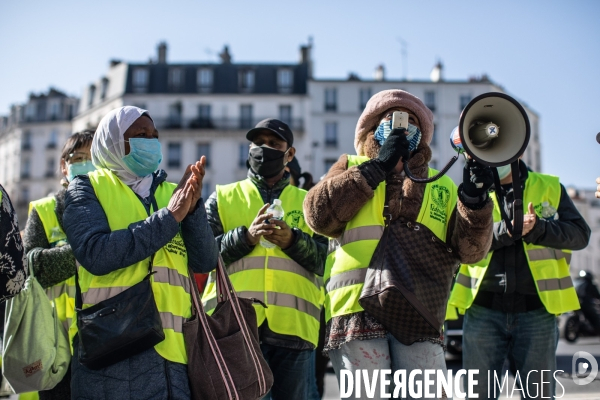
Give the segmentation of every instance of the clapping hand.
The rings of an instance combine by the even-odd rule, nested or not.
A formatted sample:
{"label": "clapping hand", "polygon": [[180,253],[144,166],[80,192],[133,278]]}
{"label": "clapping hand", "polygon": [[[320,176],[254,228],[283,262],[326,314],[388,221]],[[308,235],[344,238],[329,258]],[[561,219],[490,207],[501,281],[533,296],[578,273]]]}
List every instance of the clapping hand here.
{"label": "clapping hand", "polygon": [[194,210],[198,201],[201,197],[202,183],[205,172],[206,159],[203,155],[198,162],[188,165],[178,185],[174,191],[167,207],[177,222],[181,222],[184,218]]}

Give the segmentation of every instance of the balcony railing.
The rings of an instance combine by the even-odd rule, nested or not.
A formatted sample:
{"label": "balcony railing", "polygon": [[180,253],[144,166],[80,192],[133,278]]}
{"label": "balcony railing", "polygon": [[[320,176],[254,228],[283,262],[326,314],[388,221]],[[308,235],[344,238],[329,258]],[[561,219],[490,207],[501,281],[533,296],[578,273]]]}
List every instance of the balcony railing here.
{"label": "balcony railing", "polygon": [[[167,118],[152,118],[157,129],[200,129],[223,130],[247,130],[252,128],[260,121],[270,117],[254,118]],[[295,118],[290,121],[285,121],[290,127],[292,131],[297,132],[304,130],[304,120],[301,118]]]}

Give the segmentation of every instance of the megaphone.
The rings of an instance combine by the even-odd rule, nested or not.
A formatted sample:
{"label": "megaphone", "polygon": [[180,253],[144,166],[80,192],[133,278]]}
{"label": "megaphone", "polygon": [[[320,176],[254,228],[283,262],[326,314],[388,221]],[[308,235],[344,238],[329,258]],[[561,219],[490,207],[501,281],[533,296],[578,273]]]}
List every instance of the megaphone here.
{"label": "megaphone", "polygon": [[[504,207],[500,207],[501,215],[509,232],[515,241],[522,237],[523,215],[523,197],[518,164],[519,159],[527,147],[530,137],[530,124],[526,113],[522,106],[514,99],[506,94],[495,92],[490,92],[478,96],[471,100],[461,113],[459,124],[453,131],[450,138],[451,144],[458,153],[465,153],[471,158],[482,164],[492,167],[498,167],[510,164],[513,185],[514,199],[512,206],[514,224],[509,220]],[[500,189],[500,181],[496,168],[492,168],[498,198],[503,203],[503,193]]]}
{"label": "megaphone", "polygon": [[503,93],[489,92],[476,97],[469,102],[460,115],[459,125],[455,128],[451,135],[451,144],[459,153],[466,152],[469,156],[482,164],[492,167],[497,167],[510,164],[518,160],[527,147],[530,137],[530,124],[526,113],[522,106],[513,98]]}

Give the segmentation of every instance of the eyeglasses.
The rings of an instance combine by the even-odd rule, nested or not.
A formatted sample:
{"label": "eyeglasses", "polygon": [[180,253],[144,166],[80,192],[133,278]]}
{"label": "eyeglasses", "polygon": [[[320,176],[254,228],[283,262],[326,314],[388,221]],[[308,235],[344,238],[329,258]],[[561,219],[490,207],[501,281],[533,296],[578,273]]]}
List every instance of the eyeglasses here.
{"label": "eyeglasses", "polygon": [[91,161],[91,157],[88,153],[82,152],[75,152],[69,154],[65,161],[71,164],[74,163],[87,161]]}

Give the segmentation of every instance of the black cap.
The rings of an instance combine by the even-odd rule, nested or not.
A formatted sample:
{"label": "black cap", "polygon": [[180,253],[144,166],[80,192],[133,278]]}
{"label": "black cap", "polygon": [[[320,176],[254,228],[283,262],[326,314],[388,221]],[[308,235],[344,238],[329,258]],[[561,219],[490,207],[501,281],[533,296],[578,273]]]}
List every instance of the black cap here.
{"label": "black cap", "polygon": [[257,125],[246,134],[246,138],[252,142],[255,136],[262,131],[267,130],[272,132],[284,140],[288,143],[290,147],[293,145],[293,134],[291,130],[288,125],[277,119],[272,118],[268,119],[265,119],[257,123]]}

